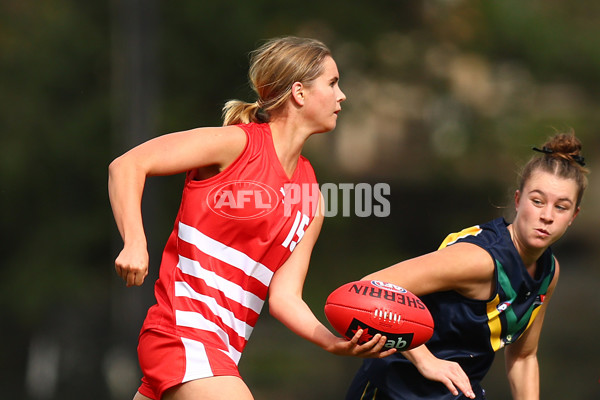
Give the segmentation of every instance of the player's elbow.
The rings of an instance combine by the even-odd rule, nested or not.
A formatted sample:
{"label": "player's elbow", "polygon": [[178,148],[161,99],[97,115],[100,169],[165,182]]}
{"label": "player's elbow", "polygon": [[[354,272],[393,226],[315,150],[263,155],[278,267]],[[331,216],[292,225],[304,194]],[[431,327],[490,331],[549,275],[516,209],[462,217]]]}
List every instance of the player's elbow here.
{"label": "player's elbow", "polygon": [[524,349],[518,349],[517,351],[517,346],[511,345],[506,347],[505,354],[505,363],[507,370],[509,370],[516,366],[523,365],[529,365],[533,364],[537,365],[538,361],[537,356],[537,347],[533,347]]}
{"label": "player's elbow", "polygon": [[295,295],[289,293],[284,291],[270,291],[268,301],[269,311],[270,315],[279,320],[288,317],[295,312],[292,310],[298,310],[298,306],[302,300]]}
{"label": "player's elbow", "polygon": [[285,299],[280,297],[276,295],[270,295],[269,298],[268,303],[269,311],[270,315],[279,320],[281,315],[284,313],[285,304]]}
{"label": "player's elbow", "polygon": [[130,180],[132,179],[138,181],[144,179],[150,174],[148,163],[143,159],[129,152],[114,159],[108,166],[108,175],[109,181],[116,181],[125,179]]}
{"label": "player's elbow", "polygon": [[125,159],[124,155],[121,156],[116,158],[109,164],[108,169],[108,173],[109,179],[119,175],[123,170],[126,166],[127,163]]}

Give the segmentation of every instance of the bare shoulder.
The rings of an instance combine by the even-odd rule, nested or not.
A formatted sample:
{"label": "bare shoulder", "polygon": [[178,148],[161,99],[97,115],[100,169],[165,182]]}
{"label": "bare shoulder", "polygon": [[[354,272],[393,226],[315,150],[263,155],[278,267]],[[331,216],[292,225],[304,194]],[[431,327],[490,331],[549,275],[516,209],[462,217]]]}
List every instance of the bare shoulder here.
{"label": "bare shoulder", "polygon": [[234,161],[243,151],[247,142],[247,136],[241,128],[236,126],[227,126],[225,127],[209,127],[197,128],[161,135],[142,144],[127,152],[124,156],[144,170],[149,175],[166,175],[173,174],[213,165],[225,167]]}
{"label": "bare shoulder", "polygon": [[559,277],[560,273],[560,266],[558,260],[554,255],[555,266],[555,270],[553,278],[549,286],[548,293],[550,295],[552,294],[558,282]]}
{"label": "bare shoulder", "polygon": [[554,257],[555,265],[555,276],[557,276],[559,275],[560,267],[558,259],[554,256],[552,257]]}
{"label": "bare shoulder", "polygon": [[221,127],[204,127],[192,129],[188,131],[179,132],[178,134],[187,136],[187,139],[193,139],[205,145],[213,143],[219,145],[231,146],[239,148],[243,148],[247,141],[247,136],[244,130],[238,126],[223,126]]}
{"label": "bare shoulder", "polygon": [[450,264],[457,275],[464,277],[470,280],[486,280],[491,277],[495,269],[493,258],[485,249],[477,245],[469,243],[457,243],[437,251],[439,255],[451,261]]}
{"label": "bare shoulder", "polygon": [[194,149],[199,154],[203,154],[204,163],[201,165],[197,165],[198,176],[209,176],[231,165],[240,155],[246,147],[248,140],[246,132],[240,126],[225,126],[223,127],[217,127],[199,128],[183,133],[188,136],[190,149]]}
{"label": "bare shoulder", "polygon": [[468,243],[458,243],[438,251],[446,253],[446,257],[453,260],[452,265],[453,273],[447,278],[452,282],[450,289],[454,290],[467,298],[483,300],[488,300],[494,291],[495,285],[495,264],[491,255],[484,249],[474,244]]}

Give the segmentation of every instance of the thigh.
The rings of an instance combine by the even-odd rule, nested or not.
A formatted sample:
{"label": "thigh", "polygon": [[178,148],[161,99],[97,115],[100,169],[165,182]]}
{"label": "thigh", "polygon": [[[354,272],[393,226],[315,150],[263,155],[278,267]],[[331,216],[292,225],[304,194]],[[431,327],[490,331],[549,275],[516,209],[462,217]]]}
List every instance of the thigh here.
{"label": "thigh", "polygon": [[194,400],[198,399],[207,400],[228,400],[232,399],[241,400],[253,400],[253,397],[248,387],[239,377],[229,376],[217,376],[206,378],[198,379],[181,384],[166,391],[161,399],[166,400]]}
{"label": "thigh", "polygon": [[133,400],[152,400],[152,399],[144,395],[143,395],[138,391],[134,397]]}

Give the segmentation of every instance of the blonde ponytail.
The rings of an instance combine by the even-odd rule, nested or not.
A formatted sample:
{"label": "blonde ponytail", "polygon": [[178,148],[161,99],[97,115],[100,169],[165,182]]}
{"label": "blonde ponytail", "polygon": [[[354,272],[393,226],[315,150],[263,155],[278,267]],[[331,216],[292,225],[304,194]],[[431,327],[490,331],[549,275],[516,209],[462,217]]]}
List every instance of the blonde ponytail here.
{"label": "blonde ponytail", "polygon": [[321,74],[324,61],[326,57],[331,56],[330,50],[321,42],[315,39],[301,38],[290,36],[270,40],[251,53],[249,74],[249,78],[252,90],[257,94],[258,100],[252,104],[239,100],[231,100],[226,103],[222,111],[224,125],[255,122],[269,122],[272,113],[277,111],[284,106],[291,93],[291,88],[294,82],[301,82],[308,87]]}
{"label": "blonde ponytail", "polygon": [[260,105],[259,101],[252,103],[239,100],[231,100],[226,102],[222,110],[223,124],[225,126],[239,124],[246,124],[252,122],[268,122],[268,118],[265,118],[264,114],[260,112]]}

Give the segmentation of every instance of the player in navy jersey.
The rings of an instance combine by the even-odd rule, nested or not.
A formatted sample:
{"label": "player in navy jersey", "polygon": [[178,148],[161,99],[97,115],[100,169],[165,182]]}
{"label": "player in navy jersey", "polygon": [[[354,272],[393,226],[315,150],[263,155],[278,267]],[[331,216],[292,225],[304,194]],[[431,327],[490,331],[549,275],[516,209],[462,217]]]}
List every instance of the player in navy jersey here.
{"label": "player in navy jersey", "polygon": [[572,132],[554,135],[541,149],[533,148],[542,154],[534,157],[525,165],[514,200],[517,214],[511,224],[501,218],[449,235],[437,251],[399,263],[365,277],[399,285],[420,296],[432,314],[435,325],[433,337],[425,345],[378,360],[365,360],[348,391],[347,400],[409,400],[424,399],[439,400],[463,398],[485,399],[485,392],[479,384],[491,366],[496,351],[504,348],[508,378],[514,399],[539,399],[539,368],[536,354],[546,308],[559,277],[559,264],[550,247],[564,234],[579,212],[580,204],[587,182],[585,164],[580,154],[581,144]]}

